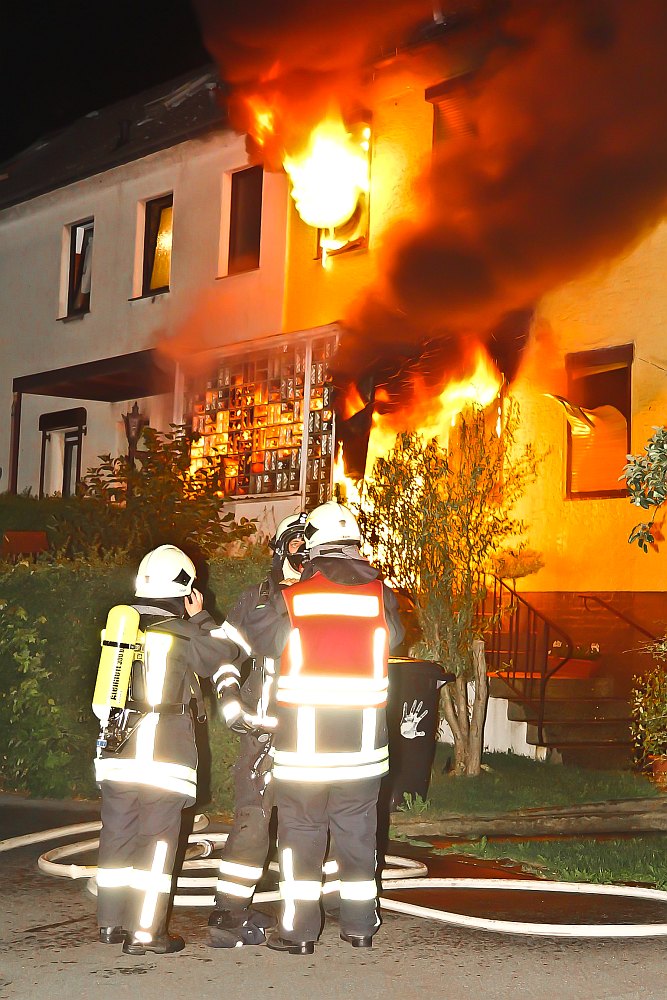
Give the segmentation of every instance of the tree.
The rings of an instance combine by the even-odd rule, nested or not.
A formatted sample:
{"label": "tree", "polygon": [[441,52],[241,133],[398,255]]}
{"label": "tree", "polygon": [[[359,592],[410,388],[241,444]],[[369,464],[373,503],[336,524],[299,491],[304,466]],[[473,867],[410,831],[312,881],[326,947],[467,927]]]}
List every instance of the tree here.
{"label": "tree", "polygon": [[625,478],[631,503],[645,510],[655,508],[648,523],[638,523],[632,530],[628,539],[629,543],[636,543],[647,553],[649,545],[655,545],[656,539],[652,530],[658,510],[664,504],[667,497],[667,427],[654,427],[654,433],[649,439],[644,448],[644,455],[630,455],[621,478]]}
{"label": "tree", "polygon": [[[456,681],[443,687],[441,709],[454,734],[456,775],[477,775],[480,770],[488,687],[482,639],[484,624],[477,615],[492,557],[506,541],[520,537],[524,526],[510,514],[517,500],[535,476],[537,461],[532,447],[518,448],[515,439],[519,416],[517,404],[507,400],[502,438],[488,421],[483,410],[475,406],[462,415],[447,444],[425,440],[417,433],[399,433],[392,451],[384,458],[378,459],[362,495],[359,516],[364,539],[386,578],[408,597],[415,612],[421,635],[412,652],[422,658],[436,660],[456,675]],[[469,681],[475,690],[469,703]]]}
{"label": "tree", "polygon": [[214,554],[225,543],[253,533],[255,523],[244,518],[236,524],[231,513],[222,514],[224,496],[221,492],[219,465],[213,460],[191,472],[191,448],[194,435],[184,427],[172,425],[172,432],[166,433],[147,427],[143,429],[142,450],[136,453],[140,464],[136,466],[125,456],[101,455],[101,465],[88,470],[83,479],[80,497],[55,521],[56,542],[70,555],[95,551],[125,551],[135,556],[161,544],[169,542],[184,548],[193,556]]}

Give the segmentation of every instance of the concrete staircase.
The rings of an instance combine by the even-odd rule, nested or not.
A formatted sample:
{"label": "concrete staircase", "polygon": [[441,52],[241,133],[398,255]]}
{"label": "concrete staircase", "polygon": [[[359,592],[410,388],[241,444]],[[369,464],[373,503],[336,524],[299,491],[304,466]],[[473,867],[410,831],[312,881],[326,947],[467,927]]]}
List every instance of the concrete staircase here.
{"label": "concrete staircase", "polygon": [[[667,615],[667,607],[663,594],[587,594],[562,592],[558,593],[520,593],[523,599],[562,630],[572,641],[574,654],[546,683],[541,739],[539,731],[540,702],[539,686],[534,677],[521,673],[521,650],[514,652],[514,670],[490,675],[491,696],[509,699],[508,717],[511,721],[527,723],[527,743],[559,751],[565,763],[592,768],[632,767],[633,762],[628,698],[634,676],[650,667],[652,661],[640,648],[649,639],[641,630],[655,635],[663,630],[659,614]],[[548,672],[564,658],[562,639],[550,640],[547,658]],[[494,662],[503,661],[503,643],[511,644],[502,629],[494,638],[498,648]],[[526,635],[525,644],[530,645],[531,635]],[[631,621],[617,617],[616,610]],[[599,604],[595,597],[601,598],[606,605]]]}

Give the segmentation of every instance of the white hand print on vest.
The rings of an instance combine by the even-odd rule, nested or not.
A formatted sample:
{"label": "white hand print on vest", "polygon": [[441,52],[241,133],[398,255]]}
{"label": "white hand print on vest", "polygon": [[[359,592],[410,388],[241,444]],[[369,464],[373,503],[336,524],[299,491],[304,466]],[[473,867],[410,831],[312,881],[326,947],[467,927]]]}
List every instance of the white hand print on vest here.
{"label": "white hand print on vest", "polygon": [[408,704],[404,701],[400,730],[401,735],[407,739],[413,739],[417,737],[423,737],[426,735],[425,731],[417,729],[420,723],[428,714],[428,709],[423,710],[423,702],[414,700],[411,708],[408,712]]}

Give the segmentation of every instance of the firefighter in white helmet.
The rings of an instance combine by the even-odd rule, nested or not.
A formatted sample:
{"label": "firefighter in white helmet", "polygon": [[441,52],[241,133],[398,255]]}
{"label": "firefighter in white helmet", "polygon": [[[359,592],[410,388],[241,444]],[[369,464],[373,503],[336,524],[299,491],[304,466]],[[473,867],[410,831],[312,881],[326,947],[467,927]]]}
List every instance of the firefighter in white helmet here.
{"label": "firefighter in white helmet", "polygon": [[332,500],[311,512],[305,522],[305,541],[308,558],[300,581],[281,594],[285,605],[283,649],[276,686],[277,731],[274,740],[274,792],[278,813],[278,834],[282,906],[279,926],[267,941],[270,948],[294,954],[311,954],[321,927],[320,902],[323,864],[329,835],[339,881],[341,938],[355,947],[369,948],[379,923],[375,878],[377,803],[381,779],[389,768],[386,712],[389,650],[400,644],[403,634],[395,596],[360,552],[360,529],[351,511]]}
{"label": "firefighter in white helmet", "polygon": [[198,676],[209,677],[222,670],[238,678],[240,664],[247,655],[241,640],[227,629],[221,632],[203,607],[202,593],[193,588],[196,573],[194,563],[177,547],[163,544],[143,557],[137,574],[134,603],[111,609],[103,635],[102,654],[92,706],[102,725],[95,768],[102,798],[97,879],[99,940],[103,943],[122,943],[122,952],[133,955],[174,953],[183,949],[184,939],[167,933],[166,922],[182,809],[195,803],[197,755],[189,701],[196,696],[203,715]]}
{"label": "firefighter in white helmet", "polygon": [[276,922],[251,906],[256,885],[263,872],[269,848],[269,825],[273,803],[273,786],[271,780],[273,719],[269,706],[274,697],[275,666],[281,651],[276,645],[277,625],[283,625],[273,606],[282,589],[298,582],[303,567],[305,511],[286,516],[279,524],[270,545],[273,551],[272,565],[267,580],[244,591],[226,620],[243,633],[253,651],[252,667],[241,689],[231,677],[222,675],[216,683],[223,702],[223,715],[232,729],[241,733],[239,756],[234,767],[235,801],[234,823],[222,853],[215,896],[215,907],[208,920],[211,947],[227,948],[265,943],[265,930]]}

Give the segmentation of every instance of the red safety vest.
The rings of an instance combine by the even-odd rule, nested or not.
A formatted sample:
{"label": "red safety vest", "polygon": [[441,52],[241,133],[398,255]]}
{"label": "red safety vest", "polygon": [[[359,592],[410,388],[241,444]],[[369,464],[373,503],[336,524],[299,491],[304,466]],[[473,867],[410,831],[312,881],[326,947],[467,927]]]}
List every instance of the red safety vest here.
{"label": "red safety vest", "polygon": [[388,677],[388,629],[384,613],[383,586],[379,580],[356,586],[344,586],[332,582],[317,572],[312,578],[284,589],[283,594],[288,610],[292,628],[282,659],[276,694],[277,704],[360,708],[386,706]]}

